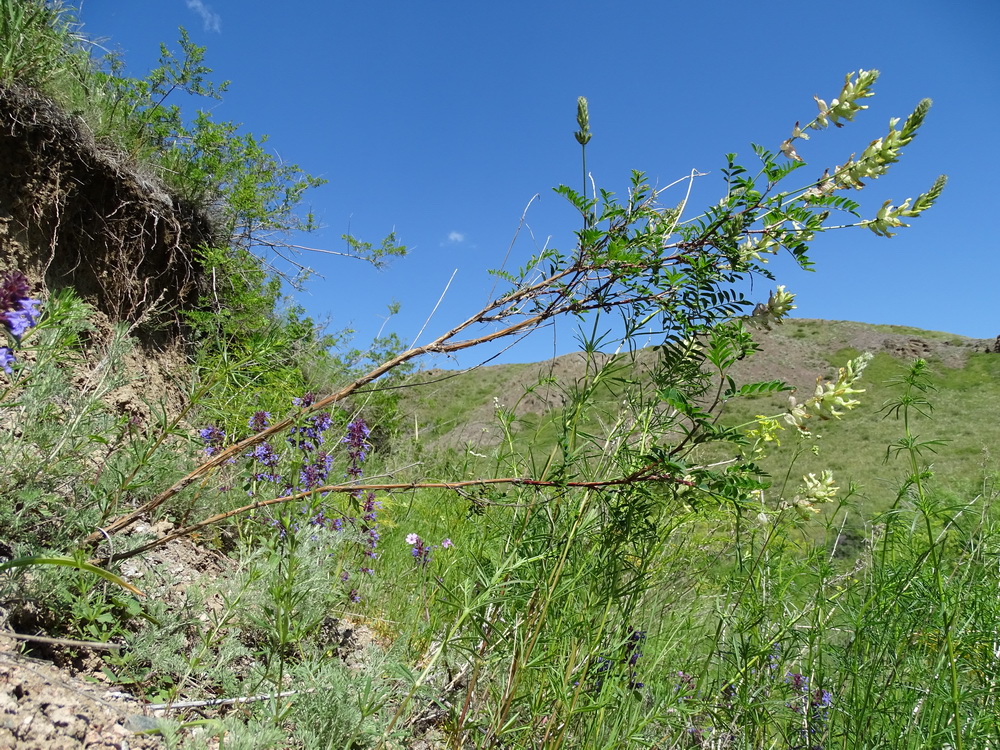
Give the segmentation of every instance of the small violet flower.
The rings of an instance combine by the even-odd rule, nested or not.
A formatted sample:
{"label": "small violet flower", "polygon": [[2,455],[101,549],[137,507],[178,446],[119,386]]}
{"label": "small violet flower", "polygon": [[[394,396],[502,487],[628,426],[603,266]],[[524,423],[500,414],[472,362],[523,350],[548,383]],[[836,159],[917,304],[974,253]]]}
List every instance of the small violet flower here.
{"label": "small violet flower", "polygon": [[14,338],[19,342],[26,331],[36,325],[40,316],[40,311],[36,308],[41,304],[40,300],[26,299],[20,299],[17,304],[16,308],[3,313],[6,325]]}
{"label": "small violet flower", "polygon": [[300,397],[294,397],[292,400],[293,405],[305,408],[312,405],[317,400],[315,394],[311,393],[307,393]]}
{"label": "small violet flower", "polygon": [[[416,564],[424,567],[431,561],[432,551],[438,546],[428,544],[417,533],[411,533],[406,536],[405,540],[412,548],[411,553],[414,558]],[[454,547],[454,545],[450,538],[445,538],[439,547],[446,549]]]}
{"label": "small violet flower", "polygon": [[225,440],[226,436],[225,431],[218,427],[213,425],[209,425],[199,431],[199,435],[205,444],[205,452],[206,456],[212,456],[219,452]]}

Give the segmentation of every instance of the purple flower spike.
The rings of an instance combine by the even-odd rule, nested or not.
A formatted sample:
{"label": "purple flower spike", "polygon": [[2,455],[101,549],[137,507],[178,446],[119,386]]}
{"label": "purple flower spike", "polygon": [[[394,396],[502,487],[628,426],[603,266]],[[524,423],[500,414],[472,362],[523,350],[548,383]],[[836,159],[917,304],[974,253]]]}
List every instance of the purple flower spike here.
{"label": "purple flower spike", "polygon": [[[39,308],[41,300],[29,299],[30,289],[27,277],[19,271],[10,271],[0,277],[0,326],[5,327],[13,338],[19,343],[24,334],[38,323],[40,316]],[[11,366],[15,361],[13,351],[8,347],[0,347],[0,367],[9,374],[13,373]]]}
{"label": "purple flower spike", "polygon": [[19,301],[28,297],[30,293],[30,286],[27,277],[21,271],[8,271],[0,279],[0,312],[16,309]]}
{"label": "purple flower spike", "polygon": [[268,427],[271,414],[266,411],[256,411],[248,422],[249,429],[255,433],[261,432]]}
{"label": "purple flower spike", "polygon": [[808,677],[800,673],[789,673],[786,674],[785,682],[790,685],[792,690],[802,694],[807,693],[809,689],[808,685],[809,681]]}
{"label": "purple flower spike", "polygon": [[21,299],[18,304],[17,309],[3,313],[6,324],[12,335],[19,342],[26,331],[37,324],[40,313],[36,308],[42,303],[38,300],[28,299]]}
{"label": "purple flower spike", "polygon": [[278,463],[280,459],[280,455],[275,452],[272,446],[269,443],[265,442],[256,446],[250,455],[248,456],[267,467],[275,467]]}
{"label": "purple flower spike", "polygon": [[407,543],[413,546],[411,552],[414,562],[422,567],[426,567],[430,561],[433,547],[432,545],[428,545],[417,534],[411,533],[406,538]]}

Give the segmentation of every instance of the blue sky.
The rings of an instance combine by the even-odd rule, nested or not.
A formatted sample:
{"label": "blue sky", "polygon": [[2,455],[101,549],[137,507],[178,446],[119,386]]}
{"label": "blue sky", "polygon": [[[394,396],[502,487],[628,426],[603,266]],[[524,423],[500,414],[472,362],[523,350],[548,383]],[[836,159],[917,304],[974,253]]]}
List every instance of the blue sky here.
{"label": "blue sky", "polygon": [[[703,207],[719,198],[724,154],[732,151],[752,162],[751,141],[775,150],[797,121],[815,116],[814,96],[835,98],[848,71],[877,68],[882,74],[868,110],[843,130],[817,133],[798,150],[818,175],[885,133],[890,116],[905,117],[923,96],[935,100],[927,122],[898,165],[860,194],[869,218],[890,197],[896,204],[927,189],[939,173],[949,174],[949,185],[937,206],[888,240],[861,228],[822,236],[812,245],[816,273],[802,272],[783,259],[773,263],[778,280],[798,295],[796,316],[895,324],[990,338],[1000,333],[997,303],[1000,257],[996,231],[998,150],[991,141],[1000,119],[999,3],[983,0],[946,4],[938,1],[805,3],[721,0],[698,3],[513,0],[499,4],[448,0],[405,1],[83,0],[80,16],[86,32],[123,54],[130,74],[141,75],[156,63],[160,41],[174,46],[181,25],[207,50],[206,63],[232,84],[222,102],[205,102],[217,119],[239,122],[256,135],[269,134],[269,145],[280,157],[330,181],[306,199],[325,228],[302,243],[342,251],[344,232],[375,243],[393,228],[411,253],[380,273],[351,260],[311,254],[305,260],[320,273],[297,300],[332,329],[353,328],[360,346],[381,328],[388,303],[398,300],[403,311],[388,324],[409,344],[427,323],[422,343],[479,308],[494,286],[486,270],[501,266],[528,202],[537,194],[510,254],[513,267],[544,244],[569,249],[578,216],[551,188],[580,181],[579,147],[573,138],[576,97],[589,97],[593,138],[588,148],[588,168],[599,186],[621,191],[632,169],[645,170],[655,184],[666,185],[696,169],[707,174],[696,181],[690,207]],[[502,361],[530,361],[573,350],[572,328],[567,326],[540,332],[503,355]],[[426,321],[455,271],[455,278],[431,321]]]}

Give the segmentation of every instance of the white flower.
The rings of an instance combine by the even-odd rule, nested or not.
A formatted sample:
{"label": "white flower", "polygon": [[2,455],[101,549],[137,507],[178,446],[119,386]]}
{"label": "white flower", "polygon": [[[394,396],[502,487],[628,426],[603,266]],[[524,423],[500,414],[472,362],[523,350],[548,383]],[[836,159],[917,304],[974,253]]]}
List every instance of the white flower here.
{"label": "white flower", "polygon": [[792,139],[790,138],[782,142],[780,149],[784,155],[788,158],[798,162],[802,162],[804,161],[797,153],[794,147]]}
{"label": "white flower", "polygon": [[796,306],[792,304],[794,298],[794,294],[787,292],[784,285],[780,285],[770,294],[766,304],[760,303],[756,305],[749,319],[752,324],[770,331],[770,323],[780,324],[785,316]]}

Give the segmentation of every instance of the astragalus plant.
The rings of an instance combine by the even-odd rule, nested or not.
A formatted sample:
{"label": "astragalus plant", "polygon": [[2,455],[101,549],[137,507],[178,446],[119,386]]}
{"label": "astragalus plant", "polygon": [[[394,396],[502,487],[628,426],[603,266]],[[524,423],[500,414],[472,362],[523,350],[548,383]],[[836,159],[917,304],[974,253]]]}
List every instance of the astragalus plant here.
{"label": "astragalus plant", "polygon": [[[800,592],[785,601],[772,590],[800,579],[823,559],[817,551],[798,556],[795,569],[779,566],[797,521],[846,496],[827,472],[773,485],[755,463],[780,424],[807,441],[820,423],[856,406],[866,357],[859,358],[805,400],[741,428],[725,427],[718,412],[729,401],[785,390],[781,382],[737,383],[730,372],[735,363],[756,353],[754,330],[779,324],[793,307],[794,295],[780,284],[759,302],[746,295],[747,279],[773,279],[767,260],[786,251],[803,267],[811,267],[807,246],[818,233],[860,227],[884,236],[929,207],[944,188],[943,176],[925,193],[866,219],[852,196],[897,161],[924,121],[930,102],[922,101],[905,121],[892,120],[887,134],[839,165],[812,171],[799,153],[811,133],[852,121],[866,106],[877,72],[849,74],[839,95],[774,151],[755,145],[752,168],[728,155],[719,200],[693,216],[686,197],[693,177],[658,189],[636,171],[624,196],[587,189],[557,188],[581,215],[573,248],[543,250],[514,271],[496,271],[508,290],[428,343],[403,351],[350,383],[218,450],[186,477],[105,527],[112,535],[206,481],[228,463],[253,454],[284,432],[381,383],[380,378],[425,355],[448,354],[527,334],[561,317],[580,317],[594,333],[580,338],[589,366],[579,381],[557,384],[565,395],[554,442],[543,451],[513,437],[514,416],[498,404],[498,419],[509,438],[490,464],[477,464],[458,476],[375,481],[348,476],[247,503],[180,528],[174,536],[285,504],[302,505],[321,497],[325,516],[361,516],[358,499],[372,493],[418,490],[426,507],[465,506],[472,531],[449,534],[457,543],[441,573],[406,591],[388,585],[384,607],[401,606],[424,624],[404,627],[421,656],[384,728],[382,744],[421,719],[428,693],[443,692],[444,726],[454,745],[576,747],[723,745],[754,747],[819,745],[838,735],[837,691],[816,662],[799,626],[824,618],[814,596]],[[629,354],[651,334],[661,342],[641,374]],[[576,139],[583,151],[592,146],[587,101],[579,100]],[[150,548],[146,546],[101,555],[109,565]],[[430,531],[408,528],[410,553]],[[368,612],[379,610],[378,596],[371,597]]]}

